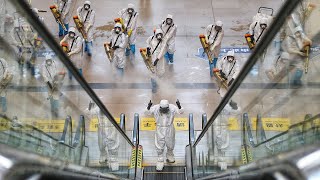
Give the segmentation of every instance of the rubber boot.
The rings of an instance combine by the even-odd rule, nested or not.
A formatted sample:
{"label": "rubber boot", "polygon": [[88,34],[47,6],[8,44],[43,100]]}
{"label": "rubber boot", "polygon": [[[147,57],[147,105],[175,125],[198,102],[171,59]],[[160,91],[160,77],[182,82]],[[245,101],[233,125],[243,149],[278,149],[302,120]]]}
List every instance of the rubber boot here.
{"label": "rubber boot", "polygon": [[128,48],[126,48],[125,52],[125,56],[129,56],[130,54],[130,49]]}
{"label": "rubber boot", "polygon": [[134,55],[135,53],[135,44],[133,44],[131,45],[130,46],[131,51]]}
{"label": "rubber boot", "polygon": [[214,58],[213,61],[213,65],[215,69],[217,64],[218,58]]}
{"label": "rubber boot", "polygon": [[169,63],[173,63],[173,58],[174,54],[172,54],[168,53],[168,55]]}
{"label": "rubber boot", "polygon": [[168,150],[166,156],[168,164],[169,163],[174,163],[175,161],[173,150]]}
{"label": "rubber boot", "polygon": [[169,60],[169,53],[167,51],[166,54],[164,56],[167,61]]}
{"label": "rubber boot", "polygon": [[1,97],[1,98],[2,112],[6,112],[7,110],[7,102],[6,97]]}
{"label": "rubber boot", "polygon": [[119,170],[119,166],[118,157],[117,159],[118,154],[117,150],[112,150],[110,151],[109,152],[110,156],[109,163],[109,168],[113,171],[117,171]]}
{"label": "rubber boot", "polygon": [[159,157],[156,164],[156,171],[162,171],[164,167],[164,161],[163,157]]}
{"label": "rubber boot", "polygon": [[105,150],[104,152],[100,152],[100,156],[99,161],[100,164],[106,164],[108,160],[107,152]]}
{"label": "rubber boot", "polygon": [[301,80],[303,73],[303,71],[299,69],[297,69],[294,74],[293,80],[292,83],[294,86],[298,86],[297,87],[302,85],[302,81]]}
{"label": "rubber boot", "polygon": [[79,68],[78,70],[81,76],[83,76],[82,69],[83,68]]}
{"label": "rubber boot", "polygon": [[152,92],[152,93],[156,93],[157,91],[157,83],[155,79],[151,78]]}
{"label": "rubber boot", "polygon": [[92,56],[92,49],[93,43],[91,40],[90,42],[86,42],[87,55],[90,57]]}
{"label": "rubber boot", "polygon": [[231,100],[229,103],[229,104],[233,110],[237,110],[238,108],[237,103]]}

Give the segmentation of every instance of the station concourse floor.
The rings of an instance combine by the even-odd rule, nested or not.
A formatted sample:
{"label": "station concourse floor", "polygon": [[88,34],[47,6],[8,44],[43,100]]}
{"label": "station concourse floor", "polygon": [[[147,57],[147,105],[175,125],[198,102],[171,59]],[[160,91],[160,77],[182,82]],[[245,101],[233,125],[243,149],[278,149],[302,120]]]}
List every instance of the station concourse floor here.
{"label": "station concourse floor", "polygon": [[[198,36],[204,32],[204,28],[216,20],[222,20],[225,35],[222,44],[222,48],[247,48],[244,37],[253,18],[260,6],[270,7],[274,9],[276,14],[282,2],[277,0],[200,0],[135,0],[131,1],[125,0],[112,1],[108,0],[92,0],[92,7],[96,12],[93,48],[93,57],[83,56],[83,76],[92,87],[109,111],[117,118],[123,112],[127,118],[127,130],[132,130],[134,113],[139,113],[141,117],[145,117],[144,111],[150,99],[155,105],[162,99],[167,99],[173,105],[178,98],[184,108],[185,114],[175,116],[187,118],[189,113],[193,113],[196,131],[201,129],[201,115],[206,112],[209,118],[221,100],[220,96],[217,92],[217,88],[214,78],[210,79],[208,61],[198,57],[198,50],[201,46]],[[146,47],[146,39],[153,34],[153,29],[164,20],[168,13],[173,15],[174,22],[178,27],[176,42],[176,51],[174,55],[174,64],[166,64],[166,74],[159,86],[158,93],[151,93],[150,75],[140,56],[139,48]],[[139,12],[138,27],[138,33],[136,45],[136,54],[126,58],[126,66],[123,78],[119,78],[112,69],[104,50],[103,43],[109,41],[110,31],[113,27],[113,19],[117,17],[118,11],[127,7],[128,2],[135,4],[135,10]],[[299,109],[301,113],[294,114],[303,116],[304,110],[316,111],[319,106],[319,102],[312,101],[312,97],[317,96],[317,89],[311,89],[302,93],[297,97],[304,98],[307,93],[312,104],[301,104],[294,107],[285,107],[273,112],[267,113],[267,116],[285,117]],[[258,77],[257,73],[252,72],[247,80],[248,83],[257,83],[256,88],[245,88],[237,93],[235,99],[240,107],[246,106],[261,90],[259,84],[267,82],[265,77]],[[49,12],[39,14],[44,18],[44,23],[58,40],[58,27],[49,9],[49,5],[54,3],[50,0],[32,0],[32,6]],[[277,93],[281,98],[291,93],[282,89],[274,91],[261,106],[267,109],[272,108],[277,102]],[[236,53],[236,58],[241,68],[251,53]],[[76,15],[76,10],[85,1],[73,0],[71,10],[72,14]],[[84,111],[89,103],[85,101],[76,102],[74,98],[73,103]],[[177,137],[177,141],[183,139],[186,143],[188,136],[181,132],[181,138]],[[184,145],[182,144],[175,148],[184,153]],[[153,138],[149,138],[149,146],[153,147]],[[72,92],[68,92],[69,100],[73,97]],[[73,81],[66,80],[65,84],[73,84]],[[260,106],[251,111],[260,111]],[[72,19],[70,25],[74,25]]]}

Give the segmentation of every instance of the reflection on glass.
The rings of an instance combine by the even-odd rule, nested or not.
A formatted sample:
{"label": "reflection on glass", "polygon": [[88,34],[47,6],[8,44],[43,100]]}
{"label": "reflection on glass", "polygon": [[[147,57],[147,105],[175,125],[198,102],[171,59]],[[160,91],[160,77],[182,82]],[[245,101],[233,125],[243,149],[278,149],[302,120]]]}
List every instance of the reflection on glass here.
{"label": "reflection on glass", "polygon": [[[36,30],[17,11],[14,7],[5,1],[0,1],[6,11],[1,12],[1,23],[0,40],[1,44],[0,53],[0,116],[0,137],[1,143],[14,147],[18,149],[39,154],[45,156],[60,159],[71,163],[100,168],[108,172],[115,172],[124,177],[128,177],[128,169],[131,150],[131,146],[119,133],[97,106],[94,105],[88,108],[88,103],[93,101],[86,92],[69,72],[69,78],[67,78],[67,69],[56,55],[48,46],[43,38],[39,36]],[[72,123],[65,123],[67,118],[68,122],[69,117]],[[100,146],[100,154],[95,151],[99,149]],[[42,14],[37,14],[40,20],[44,20],[38,15]],[[39,13],[34,9],[34,13]]]}
{"label": "reflection on glass", "polygon": [[[265,157],[271,157],[279,153],[289,151],[318,141],[319,111],[319,94],[318,85],[320,76],[318,65],[319,57],[317,51],[318,41],[316,37],[320,29],[312,24],[316,17],[314,13],[318,7],[305,1],[299,5],[289,17],[271,43],[260,56],[255,65],[231,98],[232,100],[227,104],[203,137],[194,148],[194,173],[197,178],[252,162]],[[268,12],[261,11],[253,17],[254,21],[250,27],[247,38],[250,34],[255,46],[261,42],[259,36],[265,36],[264,32],[269,28],[273,19]],[[226,90],[230,87],[233,73],[231,57],[231,52],[221,59],[220,63],[214,71],[216,79],[220,87],[220,95],[222,89]],[[222,90],[222,98],[226,92]],[[236,53],[234,59],[238,58]]]}

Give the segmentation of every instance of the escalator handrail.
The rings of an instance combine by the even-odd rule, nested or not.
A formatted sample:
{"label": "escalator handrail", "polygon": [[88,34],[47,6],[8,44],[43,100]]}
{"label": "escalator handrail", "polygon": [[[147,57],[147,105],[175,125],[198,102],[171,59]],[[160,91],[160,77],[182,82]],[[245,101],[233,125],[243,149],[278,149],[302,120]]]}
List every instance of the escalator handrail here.
{"label": "escalator handrail", "polygon": [[65,122],[63,132],[61,136],[60,141],[61,142],[65,143],[66,134],[68,133],[68,129],[69,131],[69,140],[68,144],[71,145],[72,145],[72,134],[73,136],[72,127],[72,120],[71,116],[67,116],[67,119],[66,117]]}
{"label": "escalator handrail", "polygon": [[[21,168],[22,175],[28,175],[29,173],[34,174],[42,174],[51,175],[62,174],[62,176],[67,175],[76,175],[79,177],[87,177],[91,179],[97,178],[102,179],[123,179],[113,174],[102,173],[98,172],[98,171],[81,166],[53,158],[46,157],[31,153],[18,150],[19,149],[12,148],[4,144],[0,144],[0,157],[4,161],[0,163],[0,180],[2,176],[7,177],[11,175],[16,175],[16,172]],[[64,177],[64,179],[68,179],[68,177]]]}
{"label": "escalator handrail", "polygon": [[256,144],[255,145],[251,144],[252,147],[259,147],[261,145],[269,142],[284,135],[289,133],[291,129],[292,129],[299,126],[304,125],[306,123],[312,122],[313,121],[319,118],[320,118],[320,114],[315,115],[314,117],[310,118],[307,120],[291,125],[288,129],[289,130],[287,130],[272,137],[260,143]]}
{"label": "escalator handrail", "polygon": [[126,140],[133,148],[135,146],[134,145],[130,139],[117,123],[115,119],[104,105],[96,94],[86,81],[83,76],[79,73],[77,68],[73,65],[72,61],[69,58],[63,51],[53,36],[39,19],[40,18],[36,17],[29,7],[28,3],[26,1],[16,0],[12,0],[10,1],[28,21],[32,26],[39,34],[42,38],[57,56],[60,60],[65,66],[72,74],[84,90],[100,109],[104,114],[110,121],[117,130]]}
{"label": "escalator handrail", "polygon": [[[74,148],[73,147],[69,145],[59,141],[59,140],[52,136],[37,128],[32,125],[28,124],[23,124],[19,123],[19,126],[22,128],[28,128],[34,131],[36,131],[43,135],[48,137],[48,138],[53,140],[54,141],[59,142],[61,145],[66,146],[70,148]],[[1,114],[0,113],[0,118],[1,118],[11,123],[13,123],[13,120],[8,118],[8,117]],[[28,133],[27,135],[31,135],[29,136],[32,137],[34,136]],[[40,138],[38,137],[33,137],[36,138]],[[44,141],[46,140],[41,140]]]}
{"label": "escalator handrail", "polygon": [[280,30],[285,22],[287,18],[295,8],[301,0],[287,0],[283,5],[275,17],[272,23],[265,34],[260,41],[265,43],[259,43],[255,48],[253,52],[248,59],[244,65],[238,76],[227,92],[218,106],[215,110],[213,114],[210,118],[208,122],[196,140],[193,146],[195,147],[200,141],[209,128],[224,108],[234,94],[238,89],[253,67],[259,59],[260,55],[267,49],[270,43]]}
{"label": "escalator handrail", "polygon": [[78,124],[75,134],[74,140],[72,145],[75,149],[78,145],[85,146],[86,146],[85,138],[86,140],[85,131],[85,120],[83,115],[80,115],[79,123]]}

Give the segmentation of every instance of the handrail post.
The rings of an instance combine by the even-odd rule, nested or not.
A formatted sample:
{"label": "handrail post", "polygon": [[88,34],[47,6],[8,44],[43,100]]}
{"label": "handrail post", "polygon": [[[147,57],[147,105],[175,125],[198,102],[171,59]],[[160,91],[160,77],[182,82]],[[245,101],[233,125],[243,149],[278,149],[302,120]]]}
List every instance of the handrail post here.
{"label": "handrail post", "polygon": [[202,115],[202,130],[203,130],[207,123],[207,115],[208,114],[204,113]]}
{"label": "handrail post", "polygon": [[125,126],[125,115],[126,114],[122,113],[120,115],[120,126],[123,131],[125,131],[126,127]]}
{"label": "handrail post", "polygon": [[189,115],[189,144],[192,146],[194,143],[195,139],[194,128],[193,115],[191,112]]}

